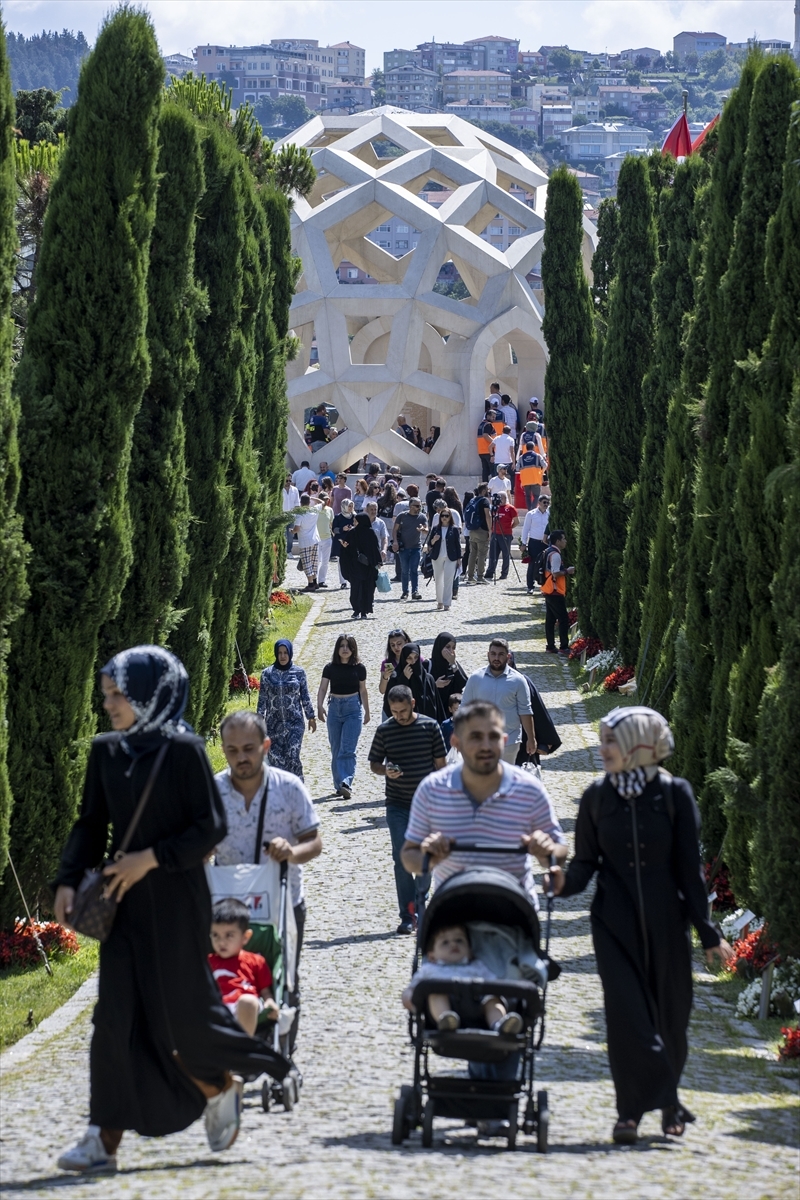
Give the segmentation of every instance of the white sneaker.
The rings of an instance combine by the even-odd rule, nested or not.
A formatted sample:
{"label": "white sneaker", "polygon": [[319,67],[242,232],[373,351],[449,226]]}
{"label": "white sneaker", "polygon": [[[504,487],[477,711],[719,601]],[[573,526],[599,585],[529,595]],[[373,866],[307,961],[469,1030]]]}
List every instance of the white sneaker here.
{"label": "white sneaker", "polygon": [[117,1171],[117,1162],[116,1155],[109,1155],[104,1148],[100,1135],[100,1126],[90,1125],[81,1140],[71,1149],[67,1151],[58,1158],[57,1165],[61,1170],[87,1174],[100,1173],[113,1173]]}
{"label": "white sneaker", "polygon": [[243,1079],[233,1075],[231,1085],[222,1092],[208,1100],[204,1116],[206,1132],[210,1148],[215,1152],[223,1151],[230,1147],[236,1139],[240,1126],[243,1089]]}

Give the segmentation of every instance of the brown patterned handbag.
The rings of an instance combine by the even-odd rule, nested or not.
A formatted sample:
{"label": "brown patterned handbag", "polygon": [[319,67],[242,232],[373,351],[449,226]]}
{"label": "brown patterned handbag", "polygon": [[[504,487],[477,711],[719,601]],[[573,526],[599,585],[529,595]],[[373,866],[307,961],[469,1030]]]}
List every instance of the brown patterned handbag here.
{"label": "brown patterned handbag", "polygon": [[[109,881],[102,871],[109,863],[104,863],[101,867],[86,870],[74,897],[72,914],[69,919],[70,926],[78,932],[94,938],[103,944],[110,936],[118,905],[118,898],[105,895]],[[166,739],[159,751],[138,803],[119,848],[115,854],[114,861],[118,861],[126,852],[148,801],[158,774],[170,744]]]}

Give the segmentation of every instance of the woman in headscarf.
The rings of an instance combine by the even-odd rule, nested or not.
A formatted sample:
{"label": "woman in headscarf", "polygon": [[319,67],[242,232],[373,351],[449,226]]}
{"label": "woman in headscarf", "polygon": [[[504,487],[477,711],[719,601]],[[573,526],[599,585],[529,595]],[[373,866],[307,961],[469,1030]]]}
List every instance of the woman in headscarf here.
{"label": "woman in headscarf", "polygon": [[468,677],[456,658],[456,638],[450,632],[440,632],[433,643],[430,672],[434,682],[437,708],[436,719],[441,723],[450,718],[449,703],[451,695],[462,692]]}
{"label": "woman in headscarf", "polygon": [[[80,1172],[116,1171],[116,1150],[126,1129],[151,1137],[182,1131],[204,1113],[210,1148],[225,1150],[238,1134],[242,1091],[241,1076],[267,1072],[281,1079],[290,1069],[285,1059],[245,1033],[223,1003],[207,962],[212,907],[203,862],[227,833],[224,812],[202,741],[182,720],[188,696],[188,678],[181,661],[160,646],[138,646],[116,655],[101,670],[100,683],[113,731],[94,738],[89,756],[81,812],[65,845],[56,879],[55,916],[69,925],[76,891],[86,869],[96,867],[109,851],[108,890],[119,902],[112,931],[100,950],[99,990],[90,1055],[90,1125],[81,1141],[57,1160],[61,1169]],[[127,853],[115,855],[158,758],[161,765]]]}
{"label": "woman in headscarf", "polygon": [[388,702],[388,694],[394,686],[404,685],[410,688],[415,701],[415,711],[422,715],[437,719],[437,703],[436,690],[431,673],[423,663],[419,644],[410,641],[400,649],[398,664],[388,681],[382,709],[387,720],[391,715]]}
{"label": "woman in headscarf", "polygon": [[346,563],[342,556],[341,549],[341,537],[350,533],[355,527],[355,519],[354,504],[352,500],[346,499],[342,501],[340,514],[335,516],[331,524],[332,540],[330,560],[338,559],[340,589],[345,589],[348,585],[349,577],[346,572],[347,568]]}
{"label": "woman in headscarf", "polygon": [[274,643],[275,660],[273,665],[264,669],[261,675],[257,711],[265,720],[271,743],[268,758],[270,765],[286,770],[304,779],[300,755],[305,726],[304,713],[308,723],[309,732],[316,732],[316,723],[304,669],[293,663],[293,647],[290,639],[280,639]]}
{"label": "woman in headscarf", "polygon": [[532,760],[536,766],[540,765],[539,754],[551,754],[561,747],[562,742],[549,712],[530,675],[526,674],[516,665],[514,653],[510,651],[508,657],[508,665],[522,675],[528,686],[532,708],[534,732],[536,738],[537,748],[532,758],[528,754],[526,729],[522,727],[518,753],[515,765],[522,767]]}
{"label": "woman in headscarf", "polygon": [[350,599],[354,619],[365,619],[372,614],[378,569],[382,564],[382,558],[377,537],[372,529],[369,517],[365,512],[356,517],[355,528],[341,541],[344,572],[350,583]]}
{"label": "woman in headscarf", "polygon": [[598,968],[604,992],[609,1062],[616,1092],[618,1119],[612,1134],[616,1142],[633,1143],[644,1112],[661,1109],[663,1133],[679,1137],[694,1117],[679,1101],[678,1086],[687,1055],[687,1030],[692,1001],[691,924],[696,930],[708,961],[729,959],[732,952],[710,921],[698,839],[699,816],[690,784],[659,768],[675,747],[666,719],[650,708],[632,706],[613,709],[601,722],[601,753],[607,773],[584,792],[577,819],[575,856],[566,874],[554,871],[555,892],[567,897],[582,892],[598,871],[597,889],[591,908],[592,931]]}

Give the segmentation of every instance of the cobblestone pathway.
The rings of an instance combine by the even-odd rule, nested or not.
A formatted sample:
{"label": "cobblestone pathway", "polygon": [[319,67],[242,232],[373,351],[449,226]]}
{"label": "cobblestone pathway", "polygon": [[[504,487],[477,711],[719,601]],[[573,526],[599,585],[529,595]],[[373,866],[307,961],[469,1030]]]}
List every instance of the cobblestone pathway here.
{"label": "cobblestone pathway", "polygon": [[53,1168],[57,1151],[74,1140],[86,1118],[89,1010],[23,1062],[7,1058],[3,1075],[1,1165],[3,1190],[33,1196],[114,1197],[437,1197],[494,1195],[568,1197],[797,1197],[797,1107],[788,1082],[736,1037],[698,962],[698,985],[684,1098],[699,1119],[681,1142],[662,1139],[656,1113],[644,1119],[639,1147],[614,1149],[609,1140],[614,1111],[604,1045],[602,1001],[589,935],[586,895],[559,904],[554,924],[554,953],[566,969],[549,993],[548,1031],[537,1065],[540,1085],[550,1089],[551,1153],[541,1157],[527,1137],[513,1154],[499,1141],[476,1144],[475,1131],[438,1122],[433,1151],[422,1151],[418,1133],[400,1150],[390,1146],[391,1107],[397,1087],[410,1079],[411,1060],[399,992],[409,978],[411,940],[395,936],[396,913],[388,834],[383,817],[382,782],[368,771],[366,754],[380,709],[377,695],[378,667],[389,628],[400,624],[428,647],[441,627],[459,636],[458,658],[469,670],[483,663],[489,636],[501,632],[511,640],[521,667],[531,670],[558,724],[565,745],[544,771],[566,831],[572,833],[577,799],[598,768],[596,743],[565,664],[545,655],[539,601],[534,609],[513,576],[506,585],[465,588],[449,614],[437,614],[430,598],[412,605],[393,598],[377,603],[375,621],[350,623],[346,593],[334,591],[315,607],[316,620],[297,654],[314,692],[337,631],[346,627],[357,636],[373,701],[373,720],[362,735],[353,799],[332,797],[325,730],[305,739],[306,778],[320,809],[325,850],[307,872],[309,913],[303,965],[304,1007],[297,1058],[306,1079],[301,1102],[293,1113],[262,1113],[257,1085],[248,1088],[242,1133],[229,1153],[216,1157],[209,1154],[201,1123],[162,1142],[125,1135],[116,1179],[66,1179]]}

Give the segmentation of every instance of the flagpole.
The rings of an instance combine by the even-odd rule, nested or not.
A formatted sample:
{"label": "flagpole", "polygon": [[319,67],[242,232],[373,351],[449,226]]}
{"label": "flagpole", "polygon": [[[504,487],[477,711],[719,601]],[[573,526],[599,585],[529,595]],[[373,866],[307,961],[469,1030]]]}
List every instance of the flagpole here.
{"label": "flagpole", "polygon": [[688,121],[688,91],[683,89],[682,93],[684,113]]}

